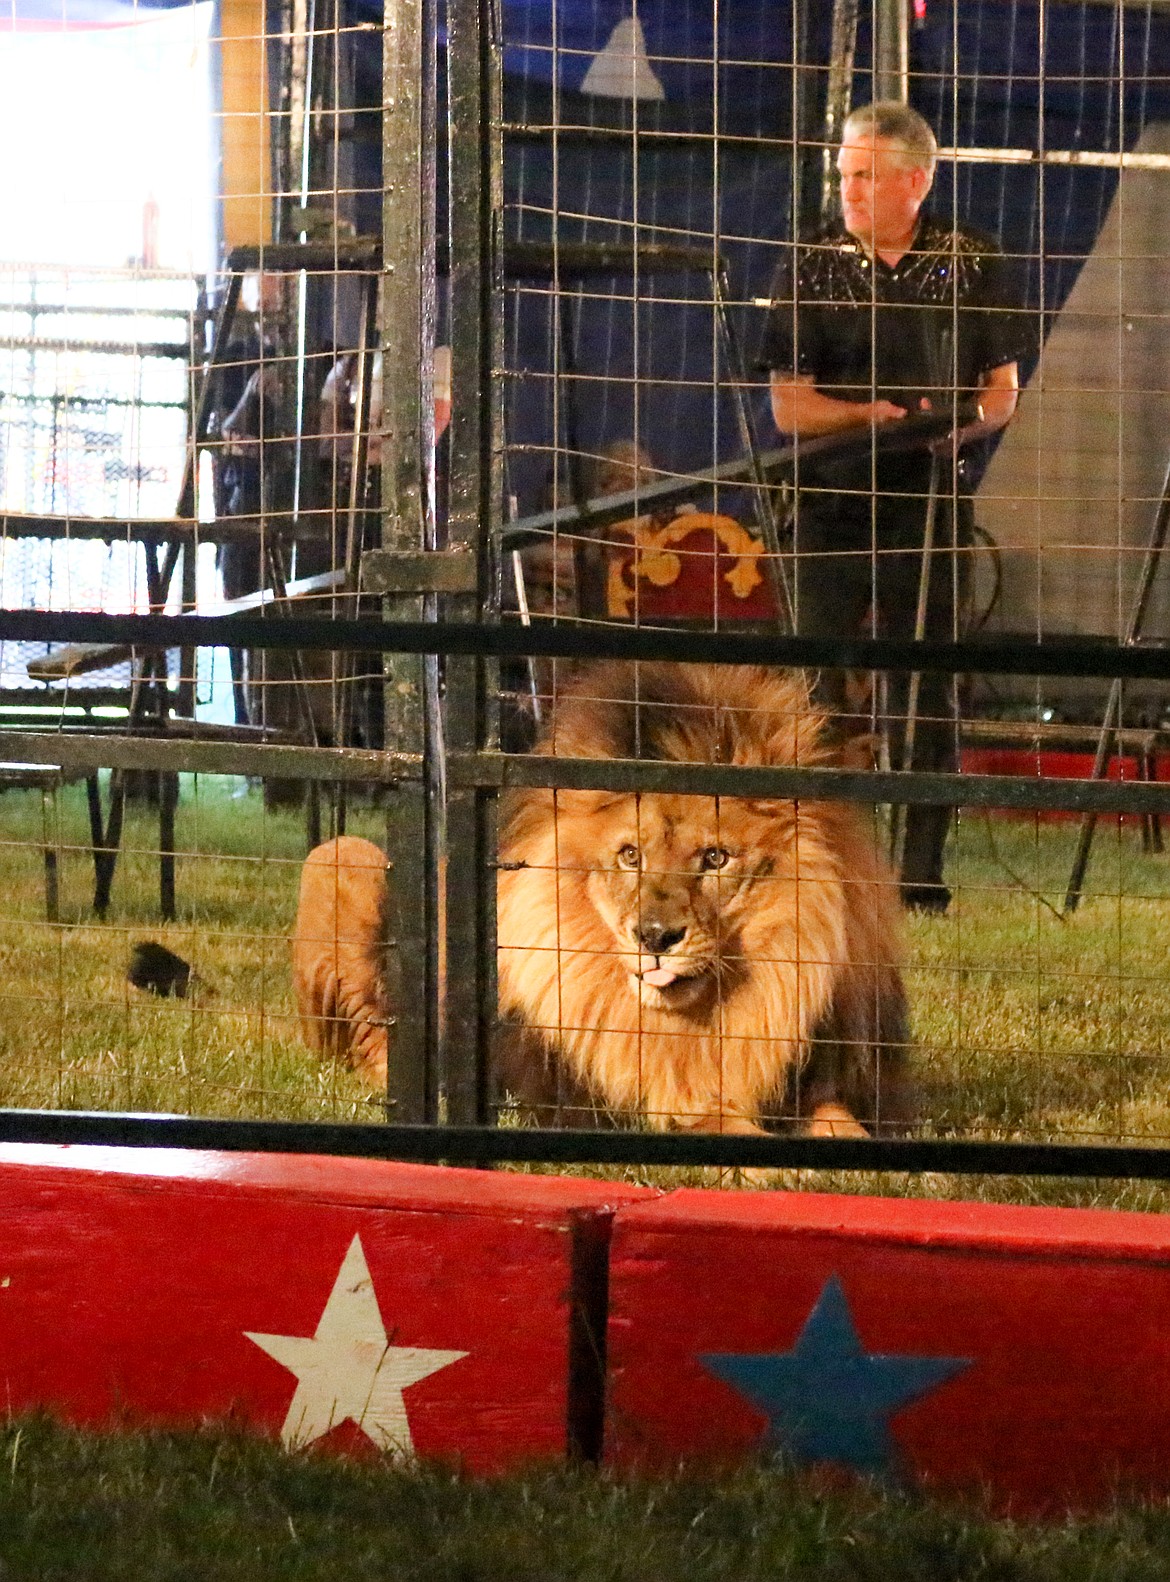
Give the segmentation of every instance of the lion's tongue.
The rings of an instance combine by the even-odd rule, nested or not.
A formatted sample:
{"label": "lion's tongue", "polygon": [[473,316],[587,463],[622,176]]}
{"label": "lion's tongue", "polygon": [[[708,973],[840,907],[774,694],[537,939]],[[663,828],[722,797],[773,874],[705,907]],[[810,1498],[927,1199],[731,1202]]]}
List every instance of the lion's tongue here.
{"label": "lion's tongue", "polygon": [[668,986],[679,976],[677,972],[667,967],[659,966],[642,973],[642,981],[651,986],[661,988]]}

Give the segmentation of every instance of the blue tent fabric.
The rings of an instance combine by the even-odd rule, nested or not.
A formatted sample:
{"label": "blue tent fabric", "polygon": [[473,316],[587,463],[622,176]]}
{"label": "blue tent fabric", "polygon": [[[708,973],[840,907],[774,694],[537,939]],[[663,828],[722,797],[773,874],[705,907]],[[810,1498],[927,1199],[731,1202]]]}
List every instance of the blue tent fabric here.
{"label": "blue tent fabric", "polygon": [[[614,0],[505,0],[503,9],[506,121],[528,127],[560,127],[554,146],[553,136],[504,139],[508,233],[531,239],[681,241],[708,247],[727,263],[741,342],[753,349],[778,249],[792,238],[793,96],[791,12],[766,0],[732,0],[719,6],[717,36],[710,4],[641,0],[636,9],[650,64],[666,93],[663,102],[595,100],[579,91],[590,63],[631,7]],[[1073,3],[1043,12],[1039,0],[927,0],[926,19],[911,38],[911,100],[935,126],[943,145],[1116,151],[1131,148],[1149,123],[1170,118],[1170,14]],[[635,429],[661,464],[687,471],[737,452],[741,443],[727,401],[717,393],[726,380],[700,279],[685,286],[648,280],[634,304],[629,281],[614,281],[610,297],[596,284],[574,305],[578,443],[591,452]],[[932,204],[1000,237],[1006,250],[1027,260],[1028,303],[1051,324],[1093,245],[1118,183],[1116,169],[941,162]],[[513,480],[525,506],[547,491],[550,458],[534,461],[531,449],[566,444],[564,388],[555,392],[556,326],[547,295],[534,290],[514,296],[509,312],[510,441],[515,448]],[[805,50],[814,63],[807,128],[815,138],[822,121],[830,7],[814,7],[816,29]],[[870,36],[863,18],[858,43],[854,103],[871,98]],[[674,132],[675,141],[615,139],[604,130],[632,124],[641,131]],[[762,429],[770,422],[757,396]]]}
{"label": "blue tent fabric", "polygon": [[[1040,5],[984,0],[982,4],[938,7],[939,19],[914,36],[913,67],[920,74],[913,101],[936,128],[944,145],[1114,152],[1132,149],[1148,124],[1170,119],[1170,14],[1132,8],[1123,11],[1090,3],[1047,8],[1048,25],[1042,29]],[[1044,308],[1047,321],[1059,310],[1097,236],[1118,184],[1117,169],[1046,167],[965,165],[941,170],[937,198],[1002,236],[1006,248],[1030,258],[1030,302]]]}

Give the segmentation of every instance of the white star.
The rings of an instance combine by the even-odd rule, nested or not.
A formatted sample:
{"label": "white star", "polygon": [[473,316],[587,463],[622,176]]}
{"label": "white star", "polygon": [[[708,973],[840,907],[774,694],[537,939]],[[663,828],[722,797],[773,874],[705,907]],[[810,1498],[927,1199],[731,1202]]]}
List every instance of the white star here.
{"label": "white star", "polygon": [[298,1381],[280,1436],[287,1448],[307,1445],[349,1419],[381,1449],[412,1453],[413,1444],[404,1397],[406,1388],[469,1354],[464,1351],[390,1346],[359,1235],[355,1235],[344,1259],[313,1338],[245,1332],[246,1336],[296,1376]]}

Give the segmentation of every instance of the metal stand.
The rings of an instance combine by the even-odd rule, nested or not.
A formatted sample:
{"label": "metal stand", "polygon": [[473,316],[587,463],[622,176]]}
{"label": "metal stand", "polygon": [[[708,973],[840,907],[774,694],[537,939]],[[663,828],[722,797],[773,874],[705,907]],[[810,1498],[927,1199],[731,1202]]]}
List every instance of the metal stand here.
{"label": "metal stand", "polygon": [[510,243],[503,255],[505,280],[549,280],[558,294],[557,336],[563,385],[570,496],[577,516],[575,564],[579,609],[600,608],[600,594],[585,538],[602,525],[588,496],[581,454],[576,394],[575,329],[568,296],[559,288],[570,282],[579,285],[589,279],[629,276],[642,280],[653,275],[704,274],[709,282],[720,350],[733,400],[736,426],[745,458],[746,476],[743,480],[751,494],[753,514],[766,551],[766,567],[784,631],[793,631],[793,604],[782,560],[779,529],[750,407],[743,394],[746,382],[741,353],[727,306],[727,278],[724,264],[707,250],[682,246],[567,243],[554,248],[541,244]]}
{"label": "metal stand", "polygon": [[[1124,646],[1132,646],[1140,640],[1150,598],[1170,527],[1170,465],[1168,465],[1123,641]],[[1111,684],[1090,779],[1099,780],[1105,776],[1108,762],[1114,751],[1121,720],[1122,682],[1117,678]],[[1097,821],[1096,814],[1086,814],[1082,820],[1079,841],[1064,900],[1063,911],[1067,916],[1075,911],[1081,897]]]}
{"label": "metal stand", "polygon": [[[955,361],[953,339],[949,329],[944,329],[936,346],[924,335],[927,365],[932,369],[934,392],[950,391],[949,408],[952,465],[949,474],[952,496],[952,549],[957,550],[955,526],[958,461],[958,440],[963,424],[955,391]],[[926,635],[942,459],[936,445],[931,454],[914,633],[915,642],[922,642]],[[912,770],[922,672],[913,671],[909,682],[901,767],[904,773]],[[900,877],[903,867],[907,821],[904,807],[893,806],[890,815],[890,849],[892,866]]]}
{"label": "metal stand", "polygon": [[[938,455],[934,453],[931,460],[914,633],[915,643],[925,639],[937,514],[940,462]],[[921,680],[921,671],[911,673],[908,691],[905,729],[901,759],[901,770],[906,773],[912,768]],[[904,805],[896,804],[890,810],[890,851],[891,863],[896,873],[901,874],[905,846],[906,816]]]}

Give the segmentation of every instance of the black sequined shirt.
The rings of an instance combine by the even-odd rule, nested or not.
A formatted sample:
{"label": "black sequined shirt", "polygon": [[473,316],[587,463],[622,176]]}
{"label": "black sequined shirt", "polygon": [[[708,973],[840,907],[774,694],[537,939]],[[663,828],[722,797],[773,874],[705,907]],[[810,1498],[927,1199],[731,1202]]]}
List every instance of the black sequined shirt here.
{"label": "black sequined shirt", "polygon": [[[761,366],[784,377],[809,376],[824,395],[860,403],[884,398],[917,412],[924,396],[936,412],[950,409],[953,391],[961,397],[977,392],[982,374],[1027,356],[1034,350],[1033,314],[1023,309],[1018,273],[990,236],[922,217],[910,251],[893,267],[870,257],[840,222],[787,249],[776,273],[760,357]],[[838,489],[867,489],[873,477],[868,451],[854,462],[809,463],[805,482]],[[877,459],[877,487],[916,489],[929,462],[915,453]]]}

